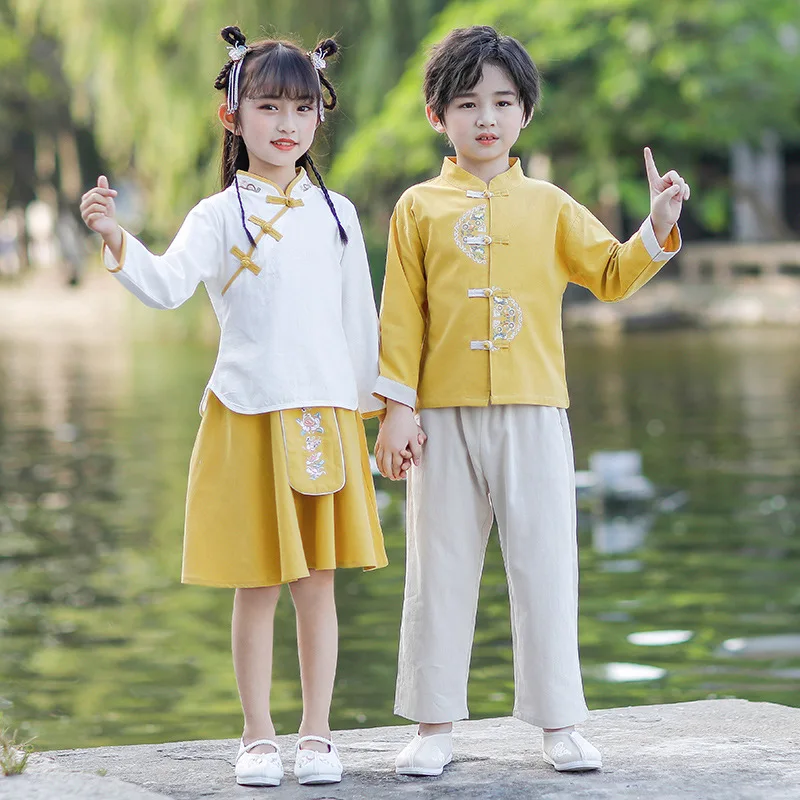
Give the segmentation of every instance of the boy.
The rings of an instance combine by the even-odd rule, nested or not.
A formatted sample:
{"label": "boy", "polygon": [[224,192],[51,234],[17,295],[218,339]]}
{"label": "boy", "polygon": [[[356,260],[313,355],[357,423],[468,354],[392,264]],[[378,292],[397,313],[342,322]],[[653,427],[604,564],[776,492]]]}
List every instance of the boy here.
{"label": "boy", "polygon": [[396,758],[396,772],[407,775],[439,775],[452,758],[452,721],[467,718],[467,681],[483,555],[493,518],[497,519],[509,587],[516,685],[514,716],[543,728],[543,758],[561,772],[601,768],[601,754],[572,727],[587,716],[580,671],[577,629],[577,555],[574,474],[561,328],[561,299],[568,281],[583,285],[604,301],[622,300],[649,280],[681,246],[676,224],[690,188],[674,170],[660,177],[649,149],[644,150],[652,212],[635,235],[622,245],[583,207],[554,185],[524,177],[518,160],[509,160],[509,151],[532,116],[539,94],[539,72],[520,43],[484,26],[452,31],[433,51],[425,70],[426,113],[433,129],[448,136],[457,156],[445,159],[440,176],[404,192],[392,216],[381,317],[380,376],[374,393],[387,400],[387,412],[375,448],[381,474],[398,480],[409,466],[406,586],[402,622],[395,713],[420,723],[416,737]]}

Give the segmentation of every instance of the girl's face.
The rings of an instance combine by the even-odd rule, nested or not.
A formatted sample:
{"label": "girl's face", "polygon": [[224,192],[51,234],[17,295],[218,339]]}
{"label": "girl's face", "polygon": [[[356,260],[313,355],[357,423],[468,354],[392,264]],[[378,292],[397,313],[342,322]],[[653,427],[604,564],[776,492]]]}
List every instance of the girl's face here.
{"label": "girl's face", "polygon": [[315,98],[292,99],[277,97],[247,97],[240,101],[238,113],[238,127],[231,116],[227,114],[224,104],[220,108],[220,118],[226,128],[242,136],[249,155],[249,171],[278,182],[288,175],[288,182],[294,178],[295,162],[308,151],[311,146],[318,123],[318,106]]}
{"label": "girl's face", "polygon": [[460,163],[483,164],[497,160],[504,161],[526,123],[517,87],[503,69],[492,64],[485,64],[481,79],[469,93],[453,99],[446,109],[444,120],[437,117],[430,107],[426,108],[430,123],[439,133],[446,133],[455,148]]}

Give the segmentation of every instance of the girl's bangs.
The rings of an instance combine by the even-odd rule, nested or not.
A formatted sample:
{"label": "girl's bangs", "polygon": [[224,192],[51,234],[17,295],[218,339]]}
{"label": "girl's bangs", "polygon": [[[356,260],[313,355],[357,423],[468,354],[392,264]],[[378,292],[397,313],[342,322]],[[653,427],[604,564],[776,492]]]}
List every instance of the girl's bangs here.
{"label": "girl's bangs", "polygon": [[317,101],[320,96],[320,86],[316,71],[307,56],[300,51],[284,46],[277,46],[262,54],[258,54],[250,63],[246,62],[242,91],[242,96],[247,98],[270,97],[294,100],[308,99]]}

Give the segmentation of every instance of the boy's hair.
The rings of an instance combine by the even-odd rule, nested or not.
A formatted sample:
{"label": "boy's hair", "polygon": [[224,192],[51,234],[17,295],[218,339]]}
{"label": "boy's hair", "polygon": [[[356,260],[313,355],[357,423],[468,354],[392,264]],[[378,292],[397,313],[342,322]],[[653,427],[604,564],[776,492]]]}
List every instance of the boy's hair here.
{"label": "boy's hair", "polygon": [[[231,47],[246,46],[247,51],[243,59],[239,81],[239,98],[278,97],[294,100],[307,99],[315,108],[320,104],[327,110],[335,109],[337,102],[337,96],[334,88],[322,71],[316,67],[310,55],[291,41],[266,39],[249,44],[238,26],[230,26],[222,29],[220,35]],[[222,147],[221,182],[223,189],[235,183],[238,195],[238,185],[235,181],[236,171],[249,169],[249,157],[242,137],[225,129]],[[346,244],[348,240],[321,174],[307,151],[296,162],[298,167],[310,168],[314,175],[338,226],[341,241]],[[324,60],[338,52],[338,44],[332,39],[323,39],[313,51]],[[228,60],[213,83],[216,89],[227,91],[234,61]],[[242,206],[243,225],[249,241],[255,246],[254,240],[244,222],[244,211]],[[238,108],[233,115],[238,124]],[[327,99],[322,93],[323,86],[327,91]]]}
{"label": "boy's hair", "polygon": [[502,69],[516,86],[526,120],[530,119],[540,96],[540,75],[529,54],[518,40],[500,34],[491,26],[473,26],[453,30],[439,43],[433,47],[424,69],[424,90],[425,100],[439,119],[444,120],[445,111],[453,99],[471,91],[481,80],[485,63],[492,64]]}

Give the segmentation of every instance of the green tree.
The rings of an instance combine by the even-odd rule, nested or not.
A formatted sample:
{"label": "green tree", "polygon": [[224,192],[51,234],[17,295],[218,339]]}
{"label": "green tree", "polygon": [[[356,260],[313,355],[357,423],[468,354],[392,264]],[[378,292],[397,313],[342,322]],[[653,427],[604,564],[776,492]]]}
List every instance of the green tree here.
{"label": "green tree", "polygon": [[70,202],[76,199],[77,130],[70,113],[69,86],[61,68],[58,43],[35,26],[19,30],[7,0],[0,0],[0,106],[4,110],[0,117],[0,213],[8,206],[25,205],[37,196],[55,204],[60,193],[62,201]]}
{"label": "green tree", "polygon": [[323,35],[339,34],[344,47],[340,63],[330,71],[340,90],[341,110],[332,116],[326,135],[319,136],[316,150],[324,163],[335,148],[339,130],[350,132],[375,112],[428,27],[431,16],[443,5],[443,0],[343,0],[334,4],[322,0],[261,2],[253,0],[136,0],[10,0],[16,13],[16,23],[24,33],[40,28],[55,35],[63,48],[64,68],[74,90],[74,116],[93,128],[99,148],[116,175],[135,179],[145,193],[150,233],[169,236],[188,208],[201,196],[217,189],[219,130],[214,115],[221,96],[211,87],[227,55],[217,32],[225,25],[238,24],[251,39],[269,35],[296,37],[309,48]]}
{"label": "green tree", "polygon": [[[488,23],[520,39],[532,53],[544,76],[544,98],[531,126],[522,135],[517,149],[522,153],[545,152],[553,158],[556,180],[585,202],[612,210],[619,204],[637,218],[647,213],[647,188],[642,176],[641,146],[651,144],[662,164],[673,163],[692,179],[702,156],[727,156],[728,148],[738,140],[757,141],[765,130],[777,131],[786,141],[800,141],[797,82],[800,66],[800,8],[795,0],[729,1],[635,0],[508,0],[501,4],[486,0],[457,0],[441,14],[396,87],[388,95],[380,113],[351,136],[336,159],[330,179],[360,203],[379,204],[411,182],[435,173],[444,145],[429,128],[422,112],[421,74],[427,48],[455,27]],[[706,225],[719,228],[725,224],[727,186],[698,193],[692,203]]]}

